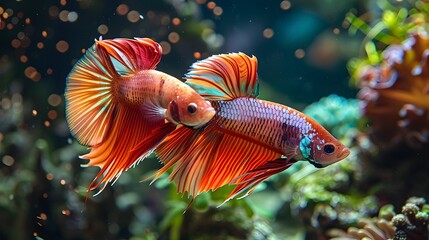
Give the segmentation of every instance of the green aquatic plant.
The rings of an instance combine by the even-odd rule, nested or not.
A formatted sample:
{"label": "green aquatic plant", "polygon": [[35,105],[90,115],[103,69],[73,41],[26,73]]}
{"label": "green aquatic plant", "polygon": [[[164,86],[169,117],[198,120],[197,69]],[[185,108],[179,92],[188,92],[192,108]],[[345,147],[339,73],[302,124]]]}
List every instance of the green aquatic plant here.
{"label": "green aquatic plant", "polygon": [[346,19],[350,24],[349,31],[354,34],[359,29],[366,35],[363,44],[367,56],[350,60],[348,65],[352,82],[360,89],[357,97],[361,100],[363,113],[368,120],[370,127],[368,132],[373,142],[387,150],[405,144],[412,148],[421,148],[429,143],[429,77],[427,69],[427,49],[429,49],[429,40],[428,35],[429,5],[428,1],[408,1],[403,3],[396,1],[385,1],[378,1],[381,13],[370,19],[365,19],[369,14],[358,17],[354,13],[349,13]]}

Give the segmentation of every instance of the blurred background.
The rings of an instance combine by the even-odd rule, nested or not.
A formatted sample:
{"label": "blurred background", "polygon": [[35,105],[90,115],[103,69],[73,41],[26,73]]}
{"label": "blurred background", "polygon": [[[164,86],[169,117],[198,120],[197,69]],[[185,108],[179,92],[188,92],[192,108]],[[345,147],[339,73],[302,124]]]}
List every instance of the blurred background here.
{"label": "blurred background", "polygon": [[[292,0],[248,1],[172,0],[122,1],[80,0],[39,1],[6,0],[0,4],[0,239],[328,239],[400,239],[428,239],[428,206],[425,200],[428,196],[429,86],[427,63],[429,41],[427,34],[428,6],[426,1],[400,0]],[[141,180],[161,166],[154,156],[124,173],[114,185],[108,187],[98,196],[90,196],[85,205],[86,188],[98,172],[98,168],[80,168],[84,161],[77,158],[88,151],[71,136],[64,118],[64,97],[65,79],[74,64],[99,36],[105,39],[121,37],[149,37],[160,43],[163,49],[163,56],[157,69],[181,79],[193,62],[217,54],[241,51],[259,58],[260,99],[273,101],[299,109],[317,120],[352,149],[351,157],[325,169],[316,169],[308,163],[299,163],[259,185],[254,194],[244,199],[231,201],[218,208],[232,188],[228,187],[200,195],[188,212],[182,213],[190,200],[176,193],[175,186],[163,178],[150,186]]]}

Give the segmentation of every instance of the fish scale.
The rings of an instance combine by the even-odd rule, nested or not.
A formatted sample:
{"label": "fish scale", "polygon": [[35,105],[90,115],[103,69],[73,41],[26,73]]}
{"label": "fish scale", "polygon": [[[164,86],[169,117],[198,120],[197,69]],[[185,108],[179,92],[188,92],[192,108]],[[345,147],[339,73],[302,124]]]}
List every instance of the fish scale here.
{"label": "fish scale", "polygon": [[270,102],[265,101],[254,98],[243,97],[227,101],[217,101],[212,104],[215,109],[218,113],[212,120],[222,129],[243,135],[256,141],[266,143],[274,148],[284,154],[287,148],[296,146],[304,137],[308,137],[311,133],[315,134],[315,131],[305,117],[293,109],[285,106],[274,105]]}

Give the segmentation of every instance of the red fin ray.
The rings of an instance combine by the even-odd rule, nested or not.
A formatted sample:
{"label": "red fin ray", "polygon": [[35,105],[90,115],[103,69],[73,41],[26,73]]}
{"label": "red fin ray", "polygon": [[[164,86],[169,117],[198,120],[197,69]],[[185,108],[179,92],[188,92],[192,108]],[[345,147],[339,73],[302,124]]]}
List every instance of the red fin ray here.
{"label": "red fin ray", "polygon": [[[148,38],[135,38],[134,40],[118,38],[117,39],[97,41],[97,50],[106,54],[103,55],[116,60],[112,62],[112,66],[117,70],[123,74],[120,75],[129,75],[142,70],[154,69],[159,62],[162,54],[162,49],[160,45],[152,40]],[[117,61],[119,65],[114,63]],[[110,59],[105,62],[108,62],[112,59]]]}
{"label": "red fin ray", "polygon": [[156,148],[155,153],[159,159],[163,162],[164,166],[155,173],[147,178],[149,179],[153,177],[153,179],[151,183],[155,181],[163,174],[169,169],[175,165],[186,152],[192,151],[191,147],[198,137],[201,129],[194,130],[181,125],[174,131]]}
{"label": "red fin ray", "polygon": [[188,160],[184,161],[179,161],[178,163],[170,175],[170,179],[177,184],[178,191],[182,193],[187,192],[190,196],[194,196],[198,195],[201,191],[200,190],[199,184],[201,180],[207,172],[207,170],[211,163],[211,161],[205,161],[209,159],[214,159],[216,154],[216,150],[219,144],[222,139],[209,131],[207,131],[204,135],[198,138],[194,145],[185,153],[184,158]]}
{"label": "red fin ray", "polygon": [[105,141],[92,147],[90,153],[82,156],[81,158],[90,160],[85,166],[99,166],[101,169],[89,187],[90,190],[98,188],[101,184],[111,182],[117,179],[121,173],[129,169],[130,167],[149,155],[152,151],[169,133],[173,131],[175,126],[168,123],[164,123],[165,119],[161,116],[156,120],[152,118],[150,121],[144,118],[145,113],[137,109],[125,106],[121,106],[118,111],[117,115],[109,134]]}
{"label": "red fin ray", "polygon": [[186,80],[186,84],[188,84],[207,100],[230,100],[239,97],[256,97],[258,93],[257,62],[256,57],[250,57],[243,53],[234,53],[232,54],[226,54],[216,55],[195,63],[191,67],[190,71],[185,76]]}
{"label": "red fin ray", "polygon": [[70,73],[67,79],[67,86],[65,91],[66,105],[66,116],[69,127],[72,133],[80,143],[87,146],[91,146],[100,143],[105,137],[110,127],[110,122],[113,117],[113,110],[116,106],[116,102],[112,102],[111,90],[110,87],[114,76],[112,72],[108,71],[104,68],[100,68],[102,60],[92,46],[86,53],[83,58],[78,61],[73,69]]}
{"label": "red fin ray", "polygon": [[269,161],[255,169],[248,172],[232,180],[230,183],[236,185],[235,189],[232,191],[226,200],[227,201],[238,196],[247,190],[246,194],[241,197],[242,198],[248,195],[253,191],[255,186],[268,178],[289,168],[292,164],[296,162],[295,160],[289,160],[285,158],[280,158],[270,161]]}
{"label": "red fin ray", "polygon": [[[281,156],[281,154],[244,138],[235,136],[224,132],[220,129],[210,126],[197,134],[191,130],[178,129],[157,147],[156,152],[161,161],[165,163],[164,167],[158,171],[157,176],[165,172],[170,168],[174,166],[170,179],[176,183],[178,191],[182,193],[186,192],[190,195],[194,197],[204,191],[215,190],[220,187],[228,184],[234,179],[266,163],[266,162]],[[186,149],[184,150],[175,150],[171,153],[170,146],[175,146],[176,149]],[[179,137],[181,133],[185,133],[186,137]]]}

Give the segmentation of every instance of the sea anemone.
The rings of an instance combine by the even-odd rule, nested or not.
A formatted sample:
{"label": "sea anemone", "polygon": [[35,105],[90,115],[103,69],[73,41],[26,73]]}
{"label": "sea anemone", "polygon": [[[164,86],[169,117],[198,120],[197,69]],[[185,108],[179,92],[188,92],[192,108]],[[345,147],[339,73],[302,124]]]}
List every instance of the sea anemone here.
{"label": "sea anemone", "polygon": [[429,52],[429,37],[427,32],[417,31],[409,36],[402,44],[392,44],[385,49],[382,54],[382,62],[377,66],[368,65],[358,69],[357,77],[359,90],[358,97],[362,102],[362,109],[364,114],[369,120],[371,126],[370,131],[370,135],[375,144],[385,146],[393,146],[404,141],[408,145],[414,148],[419,148],[429,143],[429,64],[428,60]]}

